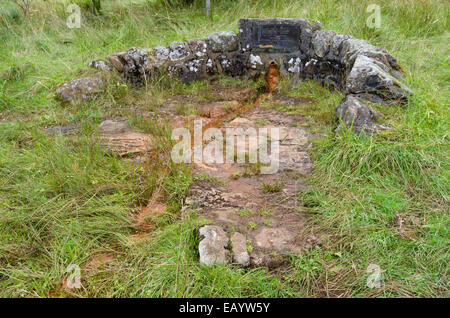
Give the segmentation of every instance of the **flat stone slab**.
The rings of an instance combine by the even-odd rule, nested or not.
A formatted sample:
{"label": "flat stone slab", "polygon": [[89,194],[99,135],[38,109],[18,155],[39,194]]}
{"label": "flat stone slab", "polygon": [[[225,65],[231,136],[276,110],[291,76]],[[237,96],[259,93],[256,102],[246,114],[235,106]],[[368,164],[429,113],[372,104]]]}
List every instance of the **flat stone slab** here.
{"label": "flat stone slab", "polygon": [[126,122],[117,122],[110,120],[103,121],[100,126],[100,134],[102,145],[111,151],[121,156],[146,152],[152,150],[152,140],[150,136],[140,132],[133,131]]}

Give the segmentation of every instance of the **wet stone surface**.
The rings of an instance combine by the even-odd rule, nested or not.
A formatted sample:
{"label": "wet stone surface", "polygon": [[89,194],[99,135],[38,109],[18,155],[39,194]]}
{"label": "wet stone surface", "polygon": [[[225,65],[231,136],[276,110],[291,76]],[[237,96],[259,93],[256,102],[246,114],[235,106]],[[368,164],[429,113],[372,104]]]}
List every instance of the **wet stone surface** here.
{"label": "wet stone surface", "polygon": [[[272,174],[261,174],[258,166],[247,162],[241,163],[199,163],[193,165],[195,173],[198,177],[192,186],[184,204],[183,210],[194,209],[198,211],[200,218],[215,226],[220,227],[231,241],[229,249],[232,256],[232,262],[241,266],[264,266],[275,268],[283,264],[290,254],[299,255],[305,248],[314,248],[320,240],[310,240],[306,218],[303,214],[303,208],[297,199],[298,194],[305,188],[304,177],[311,173],[313,165],[308,153],[311,147],[310,134],[306,129],[295,127],[299,119],[294,116],[290,117],[274,109],[261,107],[256,107],[240,116],[226,120],[217,126],[225,133],[227,128],[268,128],[279,128],[279,136],[275,138],[280,144],[279,170]],[[288,103],[299,102],[294,98],[274,96],[278,103],[284,100]],[[199,177],[208,175],[212,180]],[[223,251],[220,251],[220,260]]]}

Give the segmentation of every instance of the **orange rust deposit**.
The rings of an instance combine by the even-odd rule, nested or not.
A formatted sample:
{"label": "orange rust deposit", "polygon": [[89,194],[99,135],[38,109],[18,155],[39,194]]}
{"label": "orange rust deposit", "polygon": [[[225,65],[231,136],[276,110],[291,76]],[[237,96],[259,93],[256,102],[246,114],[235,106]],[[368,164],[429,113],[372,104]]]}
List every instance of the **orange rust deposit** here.
{"label": "orange rust deposit", "polygon": [[268,93],[271,94],[273,93],[278,83],[279,72],[277,66],[276,68],[275,62],[271,62],[269,66],[269,68],[267,76],[267,83]]}

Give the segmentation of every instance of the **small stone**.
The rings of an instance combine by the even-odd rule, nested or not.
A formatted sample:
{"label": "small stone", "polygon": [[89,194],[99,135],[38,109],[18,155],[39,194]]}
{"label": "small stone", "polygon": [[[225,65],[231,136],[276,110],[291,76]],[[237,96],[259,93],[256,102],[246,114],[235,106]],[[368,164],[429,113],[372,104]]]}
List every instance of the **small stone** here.
{"label": "small stone", "polygon": [[118,57],[116,56],[108,56],[107,58],[110,63],[118,70],[116,71],[123,72],[124,67],[122,63]]}
{"label": "small stone", "polygon": [[373,117],[381,117],[382,114],[375,110],[360,99],[353,95],[347,95],[340,103],[337,108],[337,116],[342,122],[337,129],[336,132],[339,133],[342,128],[342,124],[349,128],[352,127],[354,131],[359,132],[363,131],[366,132],[371,133],[375,132],[380,129],[388,129],[388,127],[374,123],[372,121]]}
{"label": "small stone", "polygon": [[169,57],[172,62],[176,62],[185,59],[191,55],[189,47],[186,43],[176,41],[171,43],[169,47],[170,49]]}
{"label": "small stone", "polygon": [[113,69],[112,66],[108,63],[102,60],[94,60],[88,64],[88,66],[96,69],[106,71],[110,71]]}
{"label": "small stone", "polygon": [[168,48],[161,46],[157,46],[154,48],[155,60],[155,65],[158,67],[164,65],[169,58],[169,54],[170,52]]}
{"label": "small stone", "polygon": [[207,56],[207,45],[205,40],[203,39],[191,39],[186,42],[188,45],[193,54],[197,56],[198,57],[202,57]]}
{"label": "small stone", "polygon": [[104,90],[105,86],[104,82],[99,78],[87,77],[89,78],[79,78],[63,84],[58,88],[57,93],[62,99],[72,104],[74,104],[82,102],[86,102],[90,100],[95,96],[100,93]]}
{"label": "small stone", "polygon": [[235,51],[238,49],[238,45],[239,41],[238,36],[234,32],[230,31],[219,32],[213,33],[206,38],[206,42],[213,52],[217,53],[222,52],[226,52]]}
{"label": "small stone", "polygon": [[246,240],[243,234],[236,232],[232,235],[231,239],[232,249],[232,254],[233,262],[242,266],[246,267],[250,265],[250,257],[247,250]]}
{"label": "small stone", "polygon": [[152,142],[150,136],[139,132],[132,131],[126,122],[115,122],[110,120],[106,120],[100,124],[100,134],[102,143],[106,148],[120,156],[146,152],[151,150]]}
{"label": "small stone", "polygon": [[225,248],[229,245],[229,240],[222,228],[218,226],[207,225],[200,228],[200,235],[202,239],[199,244],[200,264],[205,265],[210,267],[216,265],[224,265],[228,262],[229,256],[229,251]]}
{"label": "small stone", "polygon": [[147,79],[147,71],[149,67],[150,63],[148,52],[146,50],[134,47],[130,49],[120,57],[123,62],[123,76],[127,83],[128,83],[135,87],[146,83]]}
{"label": "small stone", "polygon": [[100,132],[104,134],[109,134],[122,133],[130,130],[130,127],[127,122],[117,122],[110,120],[104,120],[100,125]]}

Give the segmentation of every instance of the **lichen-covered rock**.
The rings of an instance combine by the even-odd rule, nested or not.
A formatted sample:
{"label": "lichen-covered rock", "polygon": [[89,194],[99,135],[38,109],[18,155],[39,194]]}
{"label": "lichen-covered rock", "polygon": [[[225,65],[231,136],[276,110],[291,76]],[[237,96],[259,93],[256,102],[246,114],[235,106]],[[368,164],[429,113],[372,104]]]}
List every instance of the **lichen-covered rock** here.
{"label": "lichen-covered rock", "polygon": [[233,77],[242,76],[244,75],[247,69],[246,65],[248,65],[249,54],[237,52],[233,52],[219,56],[217,59],[222,70],[225,74]]}
{"label": "lichen-covered rock", "polygon": [[220,265],[224,265],[228,262],[229,258],[229,251],[225,248],[229,245],[229,240],[222,228],[218,226],[207,225],[200,228],[199,233],[202,238],[199,245],[200,264],[208,266]]}
{"label": "lichen-covered rock", "polygon": [[286,60],[285,67],[288,72],[291,73],[299,73],[303,72],[304,65],[299,57],[291,57],[287,59]]}
{"label": "lichen-covered rock", "polygon": [[88,66],[96,69],[106,71],[110,71],[113,69],[112,65],[111,65],[105,61],[101,60],[94,60],[88,64]]}
{"label": "lichen-covered rock", "polygon": [[90,77],[85,78],[79,78],[63,84],[58,88],[57,93],[59,97],[68,102],[72,104],[87,102],[100,93],[104,90],[105,86],[104,82],[100,78]]}
{"label": "lichen-covered rock", "polygon": [[130,130],[131,129],[127,122],[118,122],[110,120],[104,120],[100,125],[100,130],[101,134],[116,134],[125,132]]}
{"label": "lichen-covered rock", "polygon": [[341,122],[336,131],[338,134],[342,129],[344,124],[346,128],[351,128],[357,132],[362,132],[373,133],[379,130],[389,129],[388,127],[375,123],[371,120],[375,117],[382,117],[383,115],[379,112],[375,110],[363,101],[357,97],[353,95],[347,95],[340,103],[337,108],[337,116]]}
{"label": "lichen-covered rock", "polygon": [[169,59],[173,62],[179,62],[188,58],[191,54],[189,46],[184,42],[180,42],[177,41],[173,42],[169,45],[170,52],[169,55]]}
{"label": "lichen-covered rock", "polygon": [[169,59],[169,54],[170,52],[168,48],[161,46],[156,46],[154,49],[155,61],[155,65],[158,67],[160,67],[164,65]]}
{"label": "lichen-covered rock", "polygon": [[148,53],[146,50],[133,47],[124,54],[120,56],[123,66],[123,75],[127,83],[131,84],[133,86],[138,86],[146,83],[147,79],[147,72],[149,68],[150,64]]}
{"label": "lichen-covered rock", "polygon": [[346,76],[345,90],[350,93],[375,93],[385,99],[395,100],[396,99],[402,99],[412,94],[412,91],[391,74],[389,67],[379,61],[364,55],[358,55],[349,74]]}
{"label": "lichen-covered rock", "polygon": [[239,42],[238,36],[234,32],[230,31],[219,32],[213,33],[206,38],[206,42],[209,48],[215,53],[224,52],[237,51]]}
{"label": "lichen-covered rock", "polygon": [[342,43],[347,40],[352,38],[351,36],[347,35],[339,34],[335,34],[331,42],[331,44],[328,52],[326,56],[324,57],[329,61],[338,62],[342,64],[342,62],[340,56],[341,51],[342,47]]}
{"label": "lichen-covered rock", "polygon": [[194,58],[189,60],[172,65],[168,66],[168,70],[169,74],[178,76],[182,82],[187,83],[197,80],[206,76],[206,59],[202,58]]}
{"label": "lichen-covered rock", "polygon": [[232,251],[232,258],[233,262],[242,266],[246,267],[250,265],[250,257],[247,250],[247,246],[245,236],[240,233],[236,232],[232,235],[231,239]]}
{"label": "lichen-covered rock", "polygon": [[374,46],[364,40],[358,39],[350,38],[345,40],[341,44],[341,48],[340,53],[341,63],[345,65],[348,68],[352,68],[351,67],[358,56],[365,56],[374,59],[395,70],[399,71],[400,68],[395,57],[390,54],[384,49]]}
{"label": "lichen-covered rock", "polygon": [[312,44],[314,51],[315,55],[319,58],[324,58],[328,53],[332,44],[333,44],[333,38],[335,37],[336,33],[332,31],[328,30],[319,30],[313,34],[312,40]]}
{"label": "lichen-covered rock", "polygon": [[191,39],[186,42],[188,45],[192,53],[198,58],[206,58],[208,53],[208,47],[206,41],[203,39]]}

